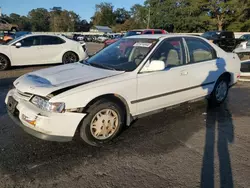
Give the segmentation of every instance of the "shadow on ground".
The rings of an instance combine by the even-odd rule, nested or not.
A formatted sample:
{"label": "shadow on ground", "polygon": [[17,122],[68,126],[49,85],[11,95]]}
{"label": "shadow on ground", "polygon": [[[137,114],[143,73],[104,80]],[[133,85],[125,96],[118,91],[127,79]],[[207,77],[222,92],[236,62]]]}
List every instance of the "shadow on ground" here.
{"label": "shadow on ground", "polygon": [[[6,114],[2,114],[0,121],[4,119],[4,124],[1,123],[0,144],[0,148],[2,149],[0,157],[0,167],[2,172],[15,181],[21,181],[23,178],[29,180],[36,179],[40,179],[56,177],[62,174],[69,172],[76,167],[80,165],[101,163],[102,159],[107,158],[115,160],[127,156],[133,156],[137,155],[141,156],[165,154],[177,148],[197,131],[202,128],[199,124],[194,124],[195,120],[190,120],[195,116],[200,116],[204,108],[204,102],[200,102],[191,107],[181,107],[162,113],[150,116],[139,120],[112,143],[104,148],[95,148],[84,145],[81,141],[75,140],[69,143],[58,143],[39,140],[23,132],[21,129],[10,122]],[[188,123],[183,124],[183,119],[186,119]]]}
{"label": "shadow on ground", "polygon": [[[147,117],[139,120],[128,129],[118,138],[112,143],[104,148],[95,148],[84,145],[81,141],[75,140],[69,143],[64,143],[48,142],[37,139],[25,133],[10,121],[4,109],[3,102],[7,89],[2,90],[0,83],[0,126],[0,173],[5,175],[4,178],[10,178],[15,182],[23,182],[23,184],[37,180],[43,183],[45,179],[49,180],[57,177],[63,174],[70,174],[76,167],[102,164],[108,157],[110,164],[127,156],[136,156],[140,157],[147,156],[157,156],[161,154],[165,154],[177,149],[185,143],[192,135],[200,130],[205,128],[204,118],[201,113],[206,112],[206,103],[203,101],[192,104]],[[241,88],[231,89],[235,97],[239,95],[239,103],[249,95],[249,89]],[[238,106],[230,103],[228,108],[235,107],[231,112],[235,115],[244,115],[248,112],[240,111]],[[5,81],[10,83],[10,80]]]}

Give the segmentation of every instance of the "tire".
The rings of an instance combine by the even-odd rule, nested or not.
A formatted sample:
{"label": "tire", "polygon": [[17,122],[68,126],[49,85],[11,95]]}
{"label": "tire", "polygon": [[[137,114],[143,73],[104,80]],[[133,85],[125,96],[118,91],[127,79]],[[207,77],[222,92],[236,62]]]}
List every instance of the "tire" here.
{"label": "tire", "polygon": [[[87,113],[88,114],[83,120],[80,126],[80,136],[83,141],[88,144],[92,146],[96,146],[98,147],[104,145],[109,142],[113,139],[118,136],[122,129],[124,124],[125,118],[124,110],[117,104],[113,102],[106,100],[100,100],[98,101],[88,108]],[[110,113],[107,113],[109,109]],[[113,119],[108,119],[111,118]]]}
{"label": "tire", "polygon": [[222,77],[218,79],[212,92],[210,95],[209,100],[209,104],[211,107],[215,107],[218,106],[223,103],[226,99],[228,95],[229,87],[229,81],[228,77],[224,77],[226,76]]}
{"label": "tire", "polygon": [[0,71],[6,70],[10,67],[10,63],[9,59],[5,56],[4,55],[0,55]]}
{"label": "tire", "polygon": [[67,52],[63,55],[62,62],[64,64],[65,64],[77,62],[79,58],[78,57],[74,52]]}

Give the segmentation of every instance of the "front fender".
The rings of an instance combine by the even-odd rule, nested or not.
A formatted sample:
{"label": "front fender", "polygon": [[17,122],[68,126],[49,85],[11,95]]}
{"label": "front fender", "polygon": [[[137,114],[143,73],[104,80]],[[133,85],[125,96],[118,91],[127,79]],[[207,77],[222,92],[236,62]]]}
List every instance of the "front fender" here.
{"label": "front fender", "polygon": [[[85,107],[93,100],[102,96],[111,94],[119,98],[124,102],[122,103],[127,102],[126,103],[128,110],[132,115],[136,113],[136,106],[135,104],[131,104],[131,101],[135,99],[136,97],[136,79],[129,79],[121,82],[117,82],[110,84],[104,84],[104,83],[100,86],[98,86],[94,87],[94,83],[91,88],[86,89],[84,85],[65,92],[51,98],[50,101],[53,102],[64,102],[66,106],[66,109],[84,108]],[[91,87],[91,82],[90,85]]]}

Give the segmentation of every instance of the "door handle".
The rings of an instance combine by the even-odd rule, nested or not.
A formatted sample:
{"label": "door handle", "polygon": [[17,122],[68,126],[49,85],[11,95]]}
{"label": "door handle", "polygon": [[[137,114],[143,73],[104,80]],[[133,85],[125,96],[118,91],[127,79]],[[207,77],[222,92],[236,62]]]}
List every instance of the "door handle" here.
{"label": "door handle", "polygon": [[181,75],[188,75],[188,71],[183,71],[182,70]]}

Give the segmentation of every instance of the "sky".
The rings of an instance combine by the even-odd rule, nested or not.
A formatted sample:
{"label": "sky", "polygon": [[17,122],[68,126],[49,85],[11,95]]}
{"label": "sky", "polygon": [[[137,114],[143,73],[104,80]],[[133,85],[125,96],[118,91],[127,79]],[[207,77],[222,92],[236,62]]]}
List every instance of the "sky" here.
{"label": "sky", "polygon": [[72,10],[81,16],[81,19],[86,19],[88,22],[93,15],[95,11],[95,4],[98,4],[102,2],[109,2],[113,4],[115,8],[124,8],[128,10],[135,4],[143,4],[144,0],[106,0],[108,1],[102,0],[0,0],[0,6],[2,9],[2,13],[5,14],[16,13],[22,15],[27,15],[30,10],[37,8],[44,8],[49,9],[53,7],[62,7],[62,9],[71,10]]}

